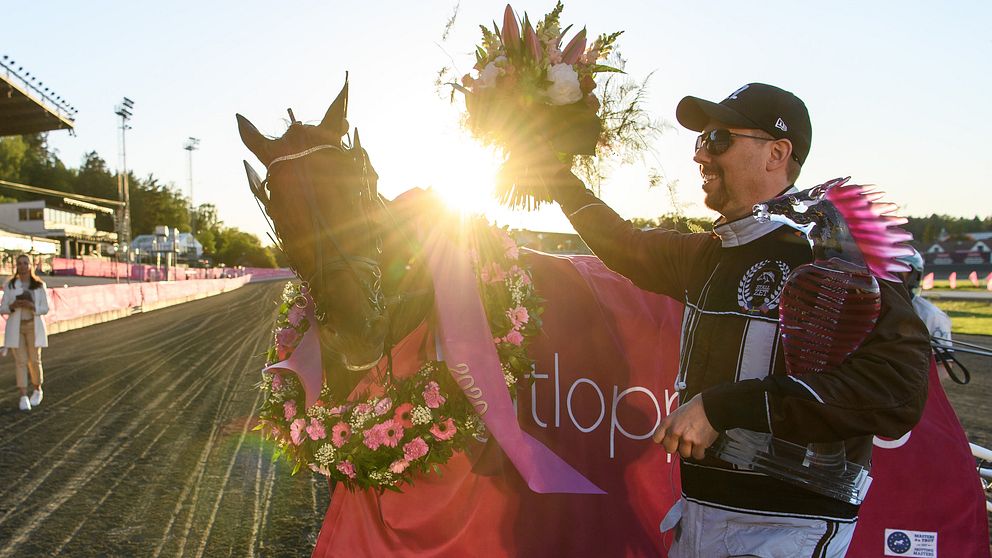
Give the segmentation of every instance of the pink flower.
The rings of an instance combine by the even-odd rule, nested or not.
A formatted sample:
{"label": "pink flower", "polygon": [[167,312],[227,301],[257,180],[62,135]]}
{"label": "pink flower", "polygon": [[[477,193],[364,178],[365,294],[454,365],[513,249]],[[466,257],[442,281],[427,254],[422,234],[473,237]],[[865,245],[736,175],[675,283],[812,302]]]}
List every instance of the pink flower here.
{"label": "pink flower", "polygon": [[299,339],[299,333],[296,329],[289,327],[291,328],[280,328],[276,333],[276,344],[283,347],[290,348],[294,347]]}
{"label": "pink flower", "polygon": [[512,324],[514,329],[519,329],[520,326],[528,323],[529,319],[529,314],[526,308],[522,306],[519,306],[506,311],[506,313]]}
{"label": "pink flower", "polygon": [[389,467],[389,471],[395,474],[399,474],[406,470],[409,465],[408,461],[404,459],[400,459],[392,463]]}
{"label": "pink flower", "polygon": [[383,444],[390,447],[397,447],[398,443],[402,441],[404,429],[397,421],[390,419],[376,426],[380,429]]}
{"label": "pink flower", "polygon": [[305,439],[306,420],[302,418],[293,421],[290,426],[290,435],[293,444],[299,446]]}
{"label": "pink flower", "polygon": [[297,409],[296,405],[295,400],[289,400],[284,403],[284,416],[286,421],[290,421],[295,417],[297,413]]}
{"label": "pink flower", "polygon": [[310,462],[309,467],[312,471],[325,476],[330,476],[330,472],[327,468],[322,466],[318,466]]}
{"label": "pink flower", "polygon": [[377,450],[384,442],[383,432],[379,425],[376,425],[363,432],[363,442],[370,450]]}
{"label": "pink flower", "polygon": [[279,391],[282,387],[283,381],[281,375],[278,373],[274,373],[272,377],[271,386],[272,391]]}
{"label": "pink flower", "polygon": [[529,276],[525,270],[516,265],[514,265],[509,269],[508,274],[517,277],[520,281],[522,285],[531,285],[531,280]]}
{"label": "pink flower", "polygon": [[404,429],[412,428],[412,414],[413,405],[409,401],[396,407],[393,419],[402,425]]}
{"label": "pink flower", "polygon": [[387,397],[382,399],[375,404],[374,409],[375,415],[380,416],[384,414],[391,408],[392,404],[391,399]]}
{"label": "pink flower", "polygon": [[408,461],[413,461],[427,454],[428,450],[428,445],[422,438],[418,437],[412,440],[403,446],[404,458]]}
{"label": "pink flower", "polygon": [[372,409],[370,405],[366,403],[361,403],[363,404],[356,405],[354,411],[355,414],[365,414],[369,413]]}
{"label": "pink flower", "polygon": [[299,326],[302,319],[305,315],[305,308],[301,307],[294,303],[289,310],[287,314],[287,320],[292,326],[297,327]]}
{"label": "pink flower", "polygon": [[340,405],[331,408],[327,411],[331,415],[339,415],[346,411],[348,406],[344,405]]}
{"label": "pink flower", "polygon": [[351,430],[349,425],[345,423],[336,423],[332,429],[331,443],[338,448],[342,447],[348,440],[351,434]]}
{"label": "pink flower", "polygon": [[310,425],[306,427],[306,431],[311,440],[318,440],[326,438],[326,433],[324,425],[319,419],[311,419]]}
{"label": "pink flower", "polygon": [[480,268],[480,278],[483,283],[494,283],[503,282],[506,277],[505,272],[494,262],[488,263],[490,264],[485,265]]}
{"label": "pink flower", "polygon": [[426,405],[430,408],[435,409],[440,407],[445,401],[445,397],[441,395],[439,385],[434,381],[430,381],[425,388],[423,395]]}
{"label": "pink flower", "polygon": [[343,461],[337,464],[336,469],[343,474],[352,479],[356,478],[354,465],[348,461]]}
{"label": "pink flower", "polygon": [[505,252],[506,257],[511,260],[516,260],[519,256],[519,249],[516,243],[509,234],[504,232],[501,236],[501,238]]}
{"label": "pink flower", "polygon": [[517,346],[521,346],[524,339],[522,334],[516,330],[511,330],[505,337],[506,342],[510,343]]}
{"label": "pink flower", "polygon": [[456,428],[453,419],[449,418],[444,421],[437,423],[431,427],[430,432],[437,440],[443,441],[451,439],[456,434]]}

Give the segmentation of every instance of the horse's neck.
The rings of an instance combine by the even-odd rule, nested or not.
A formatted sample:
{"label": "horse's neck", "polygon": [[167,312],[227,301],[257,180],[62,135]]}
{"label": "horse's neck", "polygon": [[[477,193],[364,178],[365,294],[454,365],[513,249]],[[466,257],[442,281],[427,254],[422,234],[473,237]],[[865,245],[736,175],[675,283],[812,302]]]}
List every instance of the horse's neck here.
{"label": "horse's neck", "polygon": [[389,343],[396,343],[417,327],[427,316],[433,305],[433,291],[431,278],[426,265],[426,256],[422,253],[417,224],[418,219],[423,217],[425,210],[425,194],[402,195],[392,202],[386,202],[386,214],[380,223],[384,230],[381,266],[383,277],[383,290],[389,304],[390,334]]}

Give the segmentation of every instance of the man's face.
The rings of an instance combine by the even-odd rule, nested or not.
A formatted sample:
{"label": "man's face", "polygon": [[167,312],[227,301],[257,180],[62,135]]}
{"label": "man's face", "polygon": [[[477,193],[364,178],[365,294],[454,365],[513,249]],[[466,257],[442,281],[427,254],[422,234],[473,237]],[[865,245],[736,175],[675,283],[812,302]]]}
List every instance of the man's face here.
{"label": "man's face", "polygon": [[753,205],[767,199],[765,181],[765,168],[771,142],[746,136],[772,139],[766,132],[753,129],[731,128],[719,122],[712,122],[703,130],[704,134],[716,129],[727,129],[733,134],[730,138],[730,146],[723,154],[713,155],[703,146],[696,150],[693,160],[699,164],[703,182],[703,189],[706,195],[704,202],[706,206],[718,212],[729,220],[737,219],[751,213]]}

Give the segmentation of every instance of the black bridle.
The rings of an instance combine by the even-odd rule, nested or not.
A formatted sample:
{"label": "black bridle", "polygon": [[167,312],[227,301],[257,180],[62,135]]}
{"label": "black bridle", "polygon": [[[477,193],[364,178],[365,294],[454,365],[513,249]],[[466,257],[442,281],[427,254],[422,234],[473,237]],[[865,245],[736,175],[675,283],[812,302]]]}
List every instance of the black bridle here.
{"label": "black bridle", "polygon": [[[306,278],[301,276],[301,280],[310,288],[317,285],[324,285],[328,274],[343,270],[348,271],[363,291],[374,313],[369,321],[386,318],[387,307],[382,288],[382,271],[377,259],[346,253],[318,208],[313,181],[309,177],[307,161],[301,161],[302,165],[294,165],[294,173],[302,188],[309,210],[314,235],[315,277]],[[377,256],[382,254],[382,239],[375,215],[384,208],[384,200],[377,193],[375,184],[370,178],[371,170],[366,153],[363,148],[359,153],[361,169],[361,187],[359,191],[359,203],[369,236],[368,245],[372,246]],[[262,187],[268,183],[273,166],[279,163],[305,158],[322,150],[330,149],[346,153],[342,147],[326,144],[312,147],[294,154],[278,157],[267,165],[267,174]],[[326,236],[338,256],[324,262],[324,240]],[[326,323],[327,315],[320,307],[318,301],[314,300],[316,318],[321,325]]]}

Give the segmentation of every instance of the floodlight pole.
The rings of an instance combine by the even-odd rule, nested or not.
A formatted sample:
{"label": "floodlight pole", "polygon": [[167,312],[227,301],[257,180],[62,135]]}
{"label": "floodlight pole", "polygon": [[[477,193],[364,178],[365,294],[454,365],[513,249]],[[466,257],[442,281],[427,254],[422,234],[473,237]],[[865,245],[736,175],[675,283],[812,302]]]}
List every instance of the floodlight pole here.
{"label": "floodlight pole", "polygon": [[188,151],[188,159],[189,187],[191,230],[195,237],[196,229],[196,213],[194,199],[193,164],[193,151],[198,150],[199,138],[189,137],[184,145],[184,149]]}
{"label": "floodlight pole", "polygon": [[126,161],[126,131],[131,127],[127,124],[132,115],[133,101],[127,97],[123,97],[122,103],[115,107],[115,114],[121,118],[121,151],[120,155],[121,167],[118,173],[118,193],[120,198],[124,203],[120,220],[120,236],[126,252],[127,262],[130,263],[132,258],[130,249],[131,233],[128,173]]}

